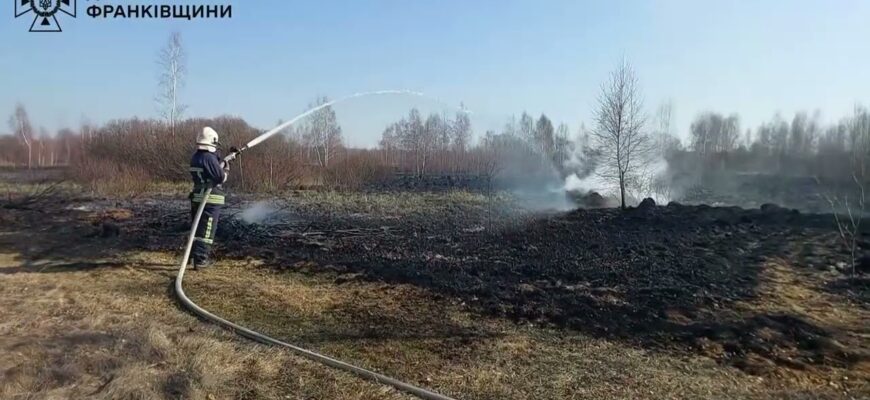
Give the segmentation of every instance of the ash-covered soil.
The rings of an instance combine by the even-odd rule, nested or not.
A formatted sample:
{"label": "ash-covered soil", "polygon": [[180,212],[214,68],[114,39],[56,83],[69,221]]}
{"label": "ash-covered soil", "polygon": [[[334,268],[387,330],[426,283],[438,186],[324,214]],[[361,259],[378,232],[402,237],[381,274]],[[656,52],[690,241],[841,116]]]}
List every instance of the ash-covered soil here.
{"label": "ash-covered soil", "polygon": [[[691,204],[734,205],[750,208],[756,208],[766,203],[773,203],[811,213],[831,213],[831,205],[826,197],[841,199],[848,196],[853,202],[852,210],[855,210],[854,202],[861,197],[860,188],[850,180],[836,182],[828,180],[820,180],[812,176],[747,173],[725,173],[709,174],[709,175],[690,183],[686,182],[675,176],[673,186],[682,188],[676,191],[680,201]],[[838,212],[847,213],[840,203],[837,207]]]}
{"label": "ash-covered soil", "polygon": [[[290,199],[276,204],[279,209],[265,224],[251,224],[229,217],[219,226],[219,257],[260,258],[290,271],[333,276],[336,282],[367,281],[413,284],[445,298],[457,299],[475,312],[508,318],[520,323],[577,331],[657,351],[701,354],[756,375],[796,376],[823,381],[843,371],[857,371],[870,378],[870,338],[866,257],[859,263],[854,276],[829,215],[809,215],[769,204],[757,209],[681,205],[653,206],[648,204],[628,211],[596,209],[543,213],[526,212],[480,201],[431,204],[429,209],[397,209],[388,214],[357,204],[337,211],[327,204]],[[161,236],[160,232],[186,230],[183,213],[172,218],[160,217],[162,208],[138,208],[136,212],[149,222],[122,229],[144,230],[141,235],[156,249],[178,246],[178,236]]]}
{"label": "ash-covered soil", "polygon": [[[705,356],[750,374],[809,387],[820,385],[847,393],[869,393],[870,365],[870,284],[863,256],[854,275],[830,215],[805,214],[771,205],[755,209],[678,205],[656,206],[649,204],[625,211],[614,209],[579,209],[567,212],[533,212],[513,207],[510,202],[477,194],[405,195],[393,193],[317,194],[300,191],[283,200],[267,200],[271,214],[260,223],[242,222],[239,212],[257,200],[235,196],[218,229],[217,258],[227,260],[260,260],[275,271],[307,274],[342,285],[367,282],[409,284],[482,316],[508,319],[514,323],[589,335],[646,350],[686,356]],[[71,226],[86,223],[91,240],[111,240],[113,252],[128,249],[179,252],[187,229],[188,204],[176,198],[154,198],[129,201],[93,200],[70,206],[65,212]],[[367,325],[361,335],[377,336],[377,322]]]}

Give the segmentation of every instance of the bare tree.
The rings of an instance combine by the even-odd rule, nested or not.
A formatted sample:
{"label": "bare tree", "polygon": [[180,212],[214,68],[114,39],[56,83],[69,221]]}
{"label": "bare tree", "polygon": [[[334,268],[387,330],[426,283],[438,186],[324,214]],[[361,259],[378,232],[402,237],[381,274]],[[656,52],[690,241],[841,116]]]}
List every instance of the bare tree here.
{"label": "bare tree", "polygon": [[643,103],[635,73],[629,64],[624,63],[611,73],[610,77],[602,86],[594,116],[597,127],[592,131],[592,136],[601,153],[602,163],[598,171],[602,178],[618,181],[622,209],[626,208],[625,196],[627,183],[632,180],[634,174],[649,162],[648,154],[651,147],[649,135],[643,131],[646,119],[642,109]]}
{"label": "bare tree", "polygon": [[429,115],[423,124],[420,136],[421,164],[421,172],[425,172],[428,162],[436,150],[439,139],[444,131],[448,130],[447,127],[448,122],[443,120],[440,115],[434,113]]}
{"label": "bare tree", "polygon": [[40,127],[39,132],[38,138],[35,140],[39,143],[38,154],[38,166],[42,167],[46,165],[45,148],[46,141],[50,139],[50,135],[48,131],[45,127]]}
{"label": "bare tree", "polygon": [[668,100],[660,105],[658,111],[657,119],[658,125],[658,132],[661,134],[668,135],[672,134],[671,130],[672,128],[671,124],[673,116],[673,104],[671,100]]}
{"label": "bare tree", "polygon": [[870,155],[870,112],[866,108],[859,106],[855,106],[854,115],[849,123],[849,145],[852,155],[852,159],[853,171],[859,171],[859,178],[865,178],[866,176],[868,155]]}
{"label": "bare tree", "polygon": [[691,125],[692,147],[701,157],[706,157],[713,153],[722,152],[729,152],[736,148],[740,130],[739,125],[739,117],[735,114],[725,117],[720,114],[712,112],[708,112],[698,115]]}
{"label": "bare tree", "polygon": [[175,127],[187,106],[179,103],[178,93],[184,85],[186,74],[186,54],[184,50],[180,33],[173,32],[166,44],[159,52],[157,62],[160,67],[159,82],[159,93],[156,99],[161,115],[169,124],[171,133],[175,135]]}
{"label": "bare tree", "polygon": [[505,125],[503,129],[503,135],[510,136],[518,136],[518,129],[517,124],[516,117],[512,115],[510,119]]}
{"label": "bare tree", "polygon": [[396,125],[390,125],[383,132],[381,141],[378,143],[383,151],[383,162],[387,165],[395,165],[395,154],[399,149],[397,134],[397,129]]}
{"label": "bare tree", "polygon": [[62,150],[65,152],[64,165],[71,165],[72,153],[72,142],[76,140],[77,136],[71,129],[67,128],[63,128],[58,131],[58,137],[62,142]]}
{"label": "bare tree", "polygon": [[28,160],[27,162],[28,168],[32,168],[32,151],[33,129],[26,110],[23,105],[19,103],[16,106],[14,113],[9,120],[9,125],[15,135],[20,138],[27,148],[28,154]]}
{"label": "bare tree", "polygon": [[[330,160],[334,159],[335,153],[342,147],[342,129],[338,123],[336,115],[332,107],[327,106],[311,114],[307,124],[302,128],[303,132],[303,141],[310,151],[314,151],[318,164],[322,167],[328,167]],[[312,108],[325,104],[329,102],[328,97],[321,97],[309,106]]]}
{"label": "bare tree", "polygon": [[524,111],[520,117],[518,133],[520,137],[526,141],[531,148],[535,148],[535,123],[532,117]]}
{"label": "bare tree", "polygon": [[471,121],[464,105],[460,103],[460,110],[456,113],[454,123],[446,125],[447,129],[452,137],[452,144],[455,155],[454,167],[457,170],[461,169],[466,161],[466,153],[470,144],[472,133]]}
{"label": "bare tree", "polygon": [[452,136],[451,140],[455,150],[461,153],[466,151],[471,138],[471,123],[467,112],[465,108],[464,104],[460,104],[460,109],[456,114],[455,119],[449,131]]}
{"label": "bare tree", "polygon": [[555,138],[554,140],[555,131],[551,120],[546,115],[542,114],[535,124],[534,139],[537,143],[536,149],[540,154],[542,162],[548,162],[552,160],[554,144]]}
{"label": "bare tree", "polygon": [[672,122],[674,113],[673,108],[673,103],[670,99],[659,106],[656,118],[655,146],[661,155],[665,157],[672,153],[680,148],[680,140],[674,135]]}
{"label": "bare tree", "polygon": [[409,112],[408,121],[404,120],[400,121],[401,130],[400,139],[403,147],[413,155],[414,159],[414,171],[417,176],[422,176],[425,171],[425,160],[426,160],[423,137],[423,124],[421,115],[415,107]]}
{"label": "bare tree", "polygon": [[554,141],[554,149],[553,162],[556,167],[561,170],[568,159],[569,155],[573,150],[573,143],[570,141],[569,134],[570,136],[568,124],[560,123],[556,131]]}
{"label": "bare tree", "polygon": [[749,128],[748,127],[745,131],[743,138],[743,143],[740,145],[747,149],[750,149],[753,143],[753,134],[751,129]]}
{"label": "bare tree", "polygon": [[[467,145],[470,134],[470,122],[461,120],[461,113],[457,115],[458,122],[447,119],[441,115],[433,113],[424,119],[418,109],[412,108],[407,117],[389,125],[383,132],[380,145],[386,156],[391,153],[400,158],[395,165],[406,170],[412,170],[416,176],[421,176],[430,171],[438,169],[446,170],[451,167],[443,163],[439,166],[437,157],[440,153],[442,162],[448,159],[451,155],[454,161],[453,168],[458,171],[462,160],[468,150]],[[406,162],[405,155],[413,159]]]}

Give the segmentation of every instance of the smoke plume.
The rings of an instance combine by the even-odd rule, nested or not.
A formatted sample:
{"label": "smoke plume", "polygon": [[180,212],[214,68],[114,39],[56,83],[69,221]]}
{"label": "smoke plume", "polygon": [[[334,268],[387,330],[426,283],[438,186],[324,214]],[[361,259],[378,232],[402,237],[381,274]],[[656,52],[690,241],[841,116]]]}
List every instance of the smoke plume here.
{"label": "smoke plume", "polygon": [[253,224],[261,223],[277,210],[269,203],[265,201],[258,201],[244,209],[240,214],[240,218],[246,223]]}

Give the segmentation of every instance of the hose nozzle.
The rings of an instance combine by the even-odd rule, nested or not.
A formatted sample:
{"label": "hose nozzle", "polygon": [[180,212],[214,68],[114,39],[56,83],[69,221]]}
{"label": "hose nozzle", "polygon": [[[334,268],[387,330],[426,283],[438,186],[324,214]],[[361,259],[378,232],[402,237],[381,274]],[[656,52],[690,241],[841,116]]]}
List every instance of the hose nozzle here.
{"label": "hose nozzle", "polygon": [[227,162],[234,160],[241,152],[247,149],[247,147],[242,147],[244,148],[239,149],[234,146],[230,148],[230,152],[225,158],[224,156],[224,161]]}

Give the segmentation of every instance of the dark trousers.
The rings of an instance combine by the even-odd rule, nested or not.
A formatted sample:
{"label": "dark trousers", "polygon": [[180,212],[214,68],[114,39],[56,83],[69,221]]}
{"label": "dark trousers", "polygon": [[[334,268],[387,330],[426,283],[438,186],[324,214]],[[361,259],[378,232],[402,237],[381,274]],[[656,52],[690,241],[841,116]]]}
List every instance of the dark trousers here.
{"label": "dark trousers", "polygon": [[[195,264],[203,264],[209,259],[217,228],[221,207],[221,205],[213,204],[206,204],[198,225],[195,232],[195,237],[192,250],[192,257]],[[199,207],[200,203],[195,201],[191,201],[191,223]]]}

